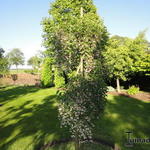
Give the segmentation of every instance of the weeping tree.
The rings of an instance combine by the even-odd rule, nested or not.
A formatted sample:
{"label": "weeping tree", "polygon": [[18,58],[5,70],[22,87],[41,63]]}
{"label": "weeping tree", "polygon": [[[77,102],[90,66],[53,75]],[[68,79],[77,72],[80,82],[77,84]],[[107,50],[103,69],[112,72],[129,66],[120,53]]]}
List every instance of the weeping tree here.
{"label": "weeping tree", "polygon": [[54,63],[55,67],[61,68],[67,74],[74,72],[74,76],[69,82],[64,89],[65,90],[59,92],[60,105],[59,106],[59,117],[61,121],[62,125],[69,126],[72,137],[75,139],[76,145],[76,149],[79,149],[81,142],[92,139],[92,131],[94,124],[93,120],[100,115],[98,114],[103,111],[105,100],[106,87],[102,77],[103,75],[103,71],[102,66],[103,62],[103,58],[101,54],[105,47],[108,38],[108,34],[106,29],[101,18],[97,14],[95,6],[93,4],[92,0],[57,0],[51,4],[51,8],[49,11],[50,17],[44,19],[42,23],[44,32],[43,36],[44,40],[44,46],[46,47],[48,56],[54,58]]}

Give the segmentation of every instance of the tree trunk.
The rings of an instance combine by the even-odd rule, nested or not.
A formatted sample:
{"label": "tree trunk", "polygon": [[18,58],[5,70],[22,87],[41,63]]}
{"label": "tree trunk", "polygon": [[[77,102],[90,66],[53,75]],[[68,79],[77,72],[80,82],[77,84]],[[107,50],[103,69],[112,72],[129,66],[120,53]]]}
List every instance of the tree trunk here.
{"label": "tree trunk", "polygon": [[16,64],[16,68],[18,74],[18,66]]}
{"label": "tree trunk", "polygon": [[77,138],[75,141],[75,150],[80,150],[80,144]]}
{"label": "tree trunk", "polygon": [[80,12],[81,19],[83,16],[83,7],[81,7]]}
{"label": "tree trunk", "polygon": [[82,55],[81,60],[81,73],[84,78],[84,60]]}
{"label": "tree trunk", "polygon": [[83,77],[84,75],[84,56],[81,56],[79,65],[77,69],[77,74],[76,72],[77,76],[80,72]]}
{"label": "tree trunk", "polygon": [[118,77],[116,80],[117,88],[117,92],[120,93],[120,82]]}

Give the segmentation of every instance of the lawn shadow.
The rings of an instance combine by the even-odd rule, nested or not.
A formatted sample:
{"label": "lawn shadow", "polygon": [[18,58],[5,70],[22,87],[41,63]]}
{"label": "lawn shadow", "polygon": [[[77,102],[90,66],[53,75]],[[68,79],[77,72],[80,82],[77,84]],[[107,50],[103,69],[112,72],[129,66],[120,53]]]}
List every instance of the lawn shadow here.
{"label": "lawn shadow", "polygon": [[[30,148],[35,150],[39,150],[45,143],[45,142],[49,142],[49,140],[53,140],[61,138],[66,138],[68,133],[65,129],[60,128],[60,123],[58,119],[58,115],[56,103],[56,97],[54,94],[43,99],[42,104],[35,104],[31,106],[33,107],[28,107],[28,105],[34,100],[29,100],[18,108],[9,107],[8,109],[8,113],[13,113],[14,111],[17,112],[12,118],[9,119],[14,120],[17,122],[10,124],[7,125],[8,120],[1,122],[0,132],[1,132],[0,136],[0,140],[4,141],[8,141],[2,145],[0,149],[3,150],[7,150],[17,141],[22,139],[26,137],[30,137],[34,140],[30,140],[32,141],[25,149],[30,150]],[[15,137],[11,138],[10,137],[16,130],[17,129],[19,131],[13,136]],[[21,147],[16,147],[21,150]],[[23,141],[22,145],[25,142]]]}
{"label": "lawn shadow", "polygon": [[4,104],[5,103],[9,100],[11,99],[11,100],[16,98],[20,96],[22,96],[26,94],[37,92],[39,89],[40,88],[36,88],[33,86],[24,87],[26,86],[19,86],[15,87],[11,86],[13,87],[7,87],[1,90],[0,91],[0,104]]}

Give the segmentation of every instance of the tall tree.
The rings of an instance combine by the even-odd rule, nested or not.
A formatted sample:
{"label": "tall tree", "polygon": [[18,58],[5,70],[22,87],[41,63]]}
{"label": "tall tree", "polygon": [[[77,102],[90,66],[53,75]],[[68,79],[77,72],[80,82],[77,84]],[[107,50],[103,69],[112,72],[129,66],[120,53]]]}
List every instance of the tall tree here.
{"label": "tall tree", "polygon": [[[75,138],[76,144],[76,149],[78,149],[80,141],[91,139],[93,121],[96,116],[99,116],[99,114],[103,109],[103,105],[105,100],[105,96],[106,88],[101,77],[101,73],[97,71],[97,64],[102,64],[102,57],[101,53],[105,48],[107,42],[108,36],[107,30],[102,21],[97,14],[96,9],[94,5],[92,0],[57,0],[52,3],[51,9],[49,11],[50,17],[44,19],[42,23],[43,27],[44,35],[43,33],[44,43],[43,43],[47,50],[47,55],[54,58],[55,67],[61,68],[64,72],[70,73],[74,71],[76,72],[76,78],[72,79],[66,87],[66,89],[60,97],[60,116],[62,124],[69,126],[73,137]],[[90,110],[95,110],[93,112]]]}
{"label": "tall tree", "polygon": [[145,75],[150,74],[150,58],[149,47],[149,43],[146,39],[145,36],[146,32],[145,30],[141,32],[139,32],[139,33],[135,39],[130,43],[129,48],[130,50],[130,54],[129,54],[133,61],[132,70],[132,72],[144,72]]}
{"label": "tall tree", "polygon": [[18,65],[23,65],[24,63],[24,56],[23,52],[19,49],[17,48],[15,48],[7,54],[7,57],[10,65],[15,65],[16,67],[16,69],[18,69]]}
{"label": "tall tree", "polygon": [[[89,65],[92,58],[93,57],[99,56],[99,54],[104,48],[106,41],[108,37],[107,35],[107,31],[104,25],[102,19],[101,21],[98,15],[97,15],[95,6],[93,4],[92,0],[78,0],[74,1],[70,0],[57,0],[52,4],[52,8],[49,10],[50,16],[51,17],[43,19],[44,40],[44,44],[48,51],[50,56],[54,57],[57,65],[70,71],[74,70],[78,70],[78,66],[82,66],[82,62],[85,61],[84,65]],[[86,68],[85,72],[89,70],[87,69]],[[79,71],[81,70],[80,68]]]}
{"label": "tall tree", "polygon": [[107,50],[103,53],[105,60],[106,65],[109,70],[110,74],[110,76],[116,79],[117,91],[120,92],[120,80],[126,80],[127,78],[128,73],[131,69],[132,64],[132,60],[130,56],[129,55],[129,49],[128,45],[130,41],[130,39],[126,38],[122,38],[114,36],[115,37],[111,37],[109,41],[109,45],[107,46]]}

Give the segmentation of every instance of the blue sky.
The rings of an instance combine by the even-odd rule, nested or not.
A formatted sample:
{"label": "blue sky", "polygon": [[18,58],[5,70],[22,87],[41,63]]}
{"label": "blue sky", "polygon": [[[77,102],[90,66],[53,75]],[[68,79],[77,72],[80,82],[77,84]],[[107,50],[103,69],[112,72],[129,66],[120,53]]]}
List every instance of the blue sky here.
{"label": "blue sky", "polygon": [[[43,49],[41,46],[42,37],[41,39],[42,29],[40,23],[42,18],[48,16],[48,11],[50,4],[51,0],[0,0],[0,47],[3,47],[7,52],[14,48],[19,48],[25,53],[26,60],[37,52],[37,50]],[[150,42],[150,4],[150,0],[93,0],[98,10],[98,14],[103,18],[104,22],[107,27],[108,31],[113,35],[115,34],[123,36],[135,37],[138,33],[138,32],[147,28],[149,29],[147,33],[147,38]]]}

